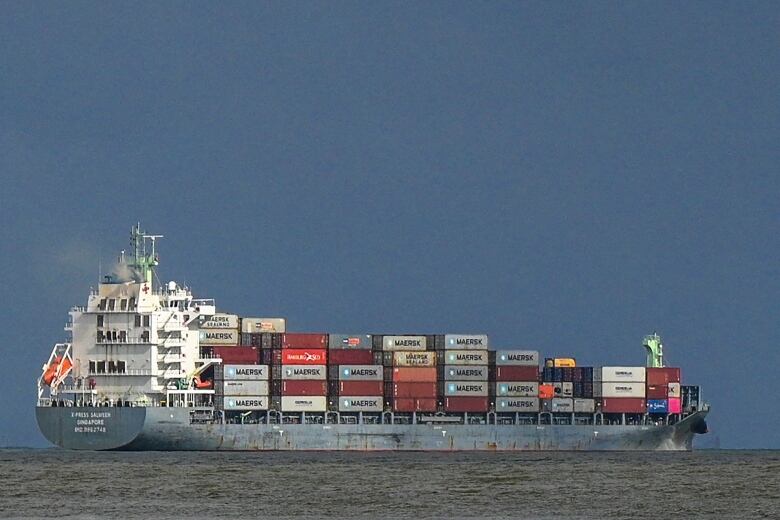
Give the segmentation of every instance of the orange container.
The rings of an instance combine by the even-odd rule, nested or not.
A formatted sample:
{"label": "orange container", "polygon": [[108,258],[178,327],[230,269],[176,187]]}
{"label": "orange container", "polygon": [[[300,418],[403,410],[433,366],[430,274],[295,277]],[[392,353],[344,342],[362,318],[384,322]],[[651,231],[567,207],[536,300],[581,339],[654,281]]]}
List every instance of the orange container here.
{"label": "orange container", "polygon": [[393,382],[437,382],[437,371],[436,367],[397,367],[393,369]]}
{"label": "orange container", "polygon": [[539,398],[544,399],[552,399],[554,396],[554,385],[542,384],[539,387]]}

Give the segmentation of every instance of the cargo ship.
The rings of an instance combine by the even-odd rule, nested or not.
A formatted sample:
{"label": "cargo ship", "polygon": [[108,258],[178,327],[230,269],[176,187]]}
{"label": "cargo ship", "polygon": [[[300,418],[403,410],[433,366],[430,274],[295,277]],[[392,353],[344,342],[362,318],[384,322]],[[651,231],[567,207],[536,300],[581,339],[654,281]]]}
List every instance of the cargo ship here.
{"label": "cargo ship", "polygon": [[492,346],[488,334],[433,334],[289,333],[286,319],[249,317],[218,311],[213,299],[196,299],[189,288],[174,282],[160,283],[156,276],[158,235],[146,234],[138,225],[132,227],[130,255],[121,254],[116,270],[91,289],[85,306],[72,307],[66,328],[70,341],[55,344],[38,378],[36,416],[41,433],[55,446],[80,450],[373,450],[504,451],[537,450],[691,450],[694,436],[708,431],[705,419],[709,409],[696,385],[682,385],[681,368],[664,366],[662,338],[655,334],[644,337],[644,366],[580,366],[573,357],[542,358],[536,349]]}

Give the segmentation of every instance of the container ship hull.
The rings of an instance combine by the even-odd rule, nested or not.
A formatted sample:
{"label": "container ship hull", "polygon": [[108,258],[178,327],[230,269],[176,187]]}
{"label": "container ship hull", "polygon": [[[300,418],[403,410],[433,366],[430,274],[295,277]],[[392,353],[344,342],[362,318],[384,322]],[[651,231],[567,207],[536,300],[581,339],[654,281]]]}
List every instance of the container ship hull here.
{"label": "container ship hull", "polygon": [[706,411],[696,412],[675,425],[509,425],[417,424],[200,424],[191,422],[192,408],[138,407],[36,407],[36,416],[41,431],[50,442],[65,449],[89,450],[232,451],[293,451],[297,450],[346,451],[691,451],[693,436],[706,430]]}

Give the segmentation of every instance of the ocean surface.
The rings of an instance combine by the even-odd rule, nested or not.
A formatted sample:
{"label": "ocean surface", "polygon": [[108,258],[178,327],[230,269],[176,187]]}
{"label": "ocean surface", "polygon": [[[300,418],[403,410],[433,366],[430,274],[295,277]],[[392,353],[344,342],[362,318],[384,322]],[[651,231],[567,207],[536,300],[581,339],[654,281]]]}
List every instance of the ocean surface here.
{"label": "ocean surface", "polygon": [[0,449],[0,516],[52,518],[191,518],[280,518],[293,517],[374,518],[513,518],[524,519],[683,518],[780,518],[780,451],[701,451],[689,453],[452,453],[257,453],[153,452],[131,453],[103,452],[71,452],[62,450]]}

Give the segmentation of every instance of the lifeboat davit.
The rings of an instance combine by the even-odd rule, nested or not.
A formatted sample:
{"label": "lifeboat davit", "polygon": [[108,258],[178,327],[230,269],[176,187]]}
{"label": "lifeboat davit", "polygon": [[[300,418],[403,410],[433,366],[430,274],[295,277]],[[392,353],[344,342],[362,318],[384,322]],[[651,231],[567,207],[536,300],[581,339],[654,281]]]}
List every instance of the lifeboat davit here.
{"label": "lifeboat davit", "polygon": [[61,356],[57,356],[48,366],[45,371],[43,377],[43,381],[50,386],[57,378],[67,374],[72,367],[72,361],[68,358],[64,358]]}

